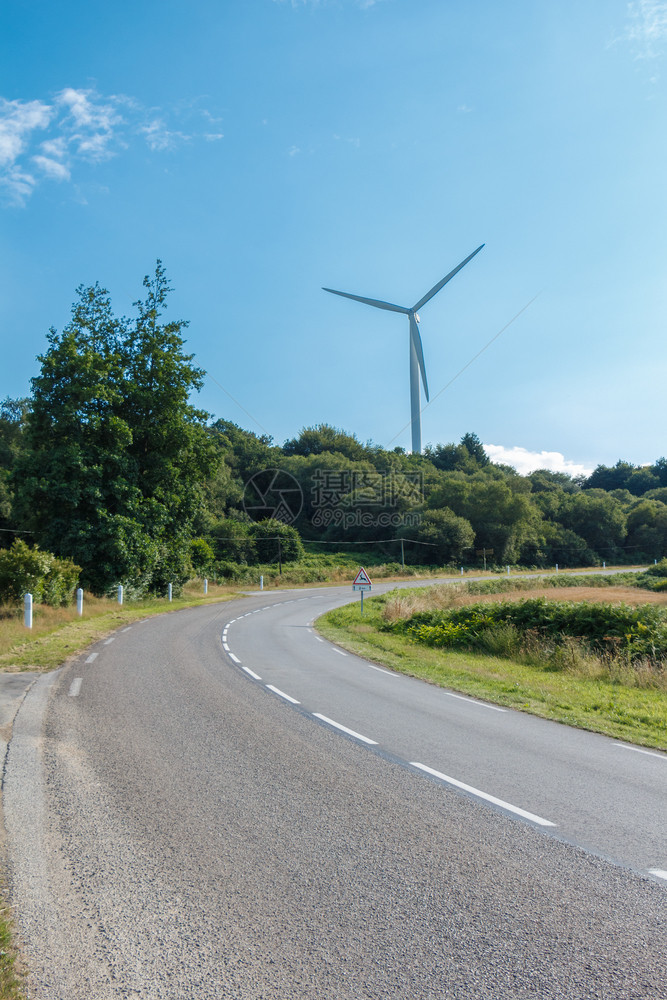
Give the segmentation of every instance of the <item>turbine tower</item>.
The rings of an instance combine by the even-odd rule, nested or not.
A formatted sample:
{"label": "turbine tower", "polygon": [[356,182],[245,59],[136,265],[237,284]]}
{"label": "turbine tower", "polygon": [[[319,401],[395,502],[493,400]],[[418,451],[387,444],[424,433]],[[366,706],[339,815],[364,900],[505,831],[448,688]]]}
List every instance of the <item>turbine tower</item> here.
{"label": "turbine tower", "polygon": [[410,389],[412,440],[412,453],[421,453],[421,417],[420,394],[420,372],[427,401],[429,400],[428,386],[426,376],[421,338],[418,326],[420,319],[418,311],[432,298],[484,247],[483,243],[431,289],[411,308],[405,307],[379,300],[364,297],[324,287],[325,291],[382,309],[407,315],[409,319],[410,337]]}

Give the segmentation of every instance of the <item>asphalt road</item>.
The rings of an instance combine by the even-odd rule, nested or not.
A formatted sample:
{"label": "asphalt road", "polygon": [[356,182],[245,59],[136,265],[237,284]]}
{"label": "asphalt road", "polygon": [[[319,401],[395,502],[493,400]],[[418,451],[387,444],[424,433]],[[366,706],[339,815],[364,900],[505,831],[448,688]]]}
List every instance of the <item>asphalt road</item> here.
{"label": "asphalt road", "polygon": [[467,998],[666,998],[667,882],[658,873],[667,869],[664,834],[667,756],[627,749],[617,742],[457,697],[367,664],[320,640],[309,624],[319,612],[350,597],[332,589],[253,596],[237,602],[161,616],[120,631],[57,674],[41,677],[30,690],[15,721],[2,787],[13,891],[32,976],[32,995],[39,1000],[129,998]]}

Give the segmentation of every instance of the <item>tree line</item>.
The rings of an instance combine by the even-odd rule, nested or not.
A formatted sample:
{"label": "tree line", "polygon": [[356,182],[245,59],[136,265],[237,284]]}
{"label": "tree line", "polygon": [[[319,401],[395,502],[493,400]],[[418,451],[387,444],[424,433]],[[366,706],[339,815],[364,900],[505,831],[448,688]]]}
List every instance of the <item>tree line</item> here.
{"label": "tree line", "polygon": [[329,425],[310,426],[282,445],[195,408],[190,401],[205,376],[185,349],[185,321],[166,318],[169,283],[159,260],[130,319],[114,315],[108,292],[99,285],[78,288],[70,320],[61,332],[50,330],[30,398],[0,403],[0,548],[8,549],[16,537],[81,567],[81,584],[100,594],[122,582],[130,594],[159,593],[202,572],[232,575],[236,566],[302,559],[303,553],[369,550],[386,561],[423,565],[482,565],[571,566],[652,561],[667,555],[667,459],[642,467],[621,460],[611,468],[600,464],[587,479],[541,469],[523,477],[510,467],[491,463],[475,433],[466,433],[459,443],[428,445],[423,454],[407,454],[401,447],[389,451]]}

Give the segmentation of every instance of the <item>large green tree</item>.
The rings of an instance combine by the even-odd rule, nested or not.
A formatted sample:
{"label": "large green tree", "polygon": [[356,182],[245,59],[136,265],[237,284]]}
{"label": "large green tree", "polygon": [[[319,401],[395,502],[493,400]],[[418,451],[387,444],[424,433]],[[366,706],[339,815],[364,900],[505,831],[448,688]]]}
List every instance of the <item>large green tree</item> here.
{"label": "large green tree", "polygon": [[212,447],[204,426],[205,414],[189,405],[190,392],[200,388],[203,374],[184,351],[183,321],[161,322],[169,287],[162,264],[158,261],[154,275],[143,280],[147,298],[134,304],[138,311],[135,320],[115,318],[107,291],[99,286],[79,287],[70,322],[59,335],[53,328],[48,335],[49,347],[40,358],[41,372],[32,382],[33,394],[26,432],[28,448],[14,469],[15,508],[43,548],[75,560],[82,568],[82,581],[97,593],[121,581],[142,590],[163,590],[169,582],[180,583],[187,577],[191,529],[202,505],[203,481],[212,470]]}

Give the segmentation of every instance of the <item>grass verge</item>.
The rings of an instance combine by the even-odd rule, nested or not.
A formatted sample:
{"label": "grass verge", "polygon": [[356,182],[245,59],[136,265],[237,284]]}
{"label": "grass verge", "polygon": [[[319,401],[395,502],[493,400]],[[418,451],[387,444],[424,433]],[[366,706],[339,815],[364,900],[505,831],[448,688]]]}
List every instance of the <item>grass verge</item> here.
{"label": "grass verge", "polygon": [[20,956],[13,942],[14,938],[14,927],[9,906],[3,901],[9,896],[4,885],[1,890],[0,901],[0,1000],[25,1000],[24,977]]}
{"label": "grass verge", "polygon": [[383,621],[382,613],[388,594],[365,601],[363,619],[357,602],[329,612],[317,620],[316,625],[322,635],[348,650],[395,670],[470,696],[643,746],[667,750],[667,691],[634,686],[617,679],[573,676],[566,671],[555,672],[545,667],[517,663],[509,659],[473,653],[436,649],[417,644],[404,636],[378,631]]}
{"label": "grass verge", "polygon": [[80,654],[89,646],[121,626],[149,616],[195,606],[231,600],[241,595],[229,588],[210,586],[206,598],[201,584],[193,584],[184,588],[182,595],[169,602],[164,598],[155,598],[120,605],[111,599],[97,599],[85,594],[83,616],[78,618],[75,607],[56,609],[40,606],[35,611],[32,630],[27,630],[23,624],[22,611],[6,610],[0,617],[0,671],[53,670],[67,660]]}

